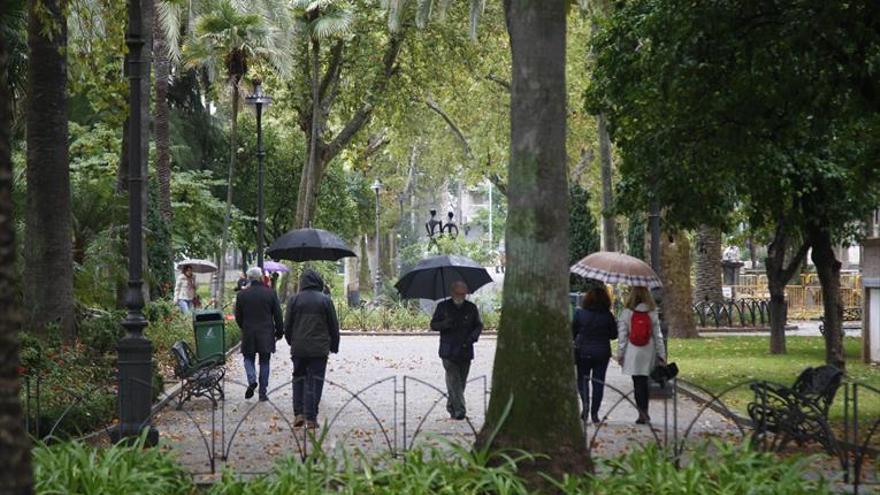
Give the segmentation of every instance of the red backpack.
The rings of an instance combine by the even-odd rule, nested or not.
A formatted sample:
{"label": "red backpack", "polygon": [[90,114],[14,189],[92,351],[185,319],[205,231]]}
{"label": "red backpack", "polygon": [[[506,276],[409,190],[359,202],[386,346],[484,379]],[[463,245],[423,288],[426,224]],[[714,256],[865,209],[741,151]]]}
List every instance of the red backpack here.
{"label": "red backpack", "polygon": [[648,312],[633,311],[630,324],[629,338],[629,342],[634,345],[639,347],[647,345],[650,340],[652,331],[652,323],[650,315]]}

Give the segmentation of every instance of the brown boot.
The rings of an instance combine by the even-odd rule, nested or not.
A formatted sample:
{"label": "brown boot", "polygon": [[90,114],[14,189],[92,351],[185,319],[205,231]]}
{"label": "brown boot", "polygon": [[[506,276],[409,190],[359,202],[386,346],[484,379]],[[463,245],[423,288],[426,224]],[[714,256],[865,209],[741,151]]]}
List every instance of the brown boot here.
{"label": "brown boot", "polygon": [[299,428],[303,427],[306,421],[304,415],[299,414],[301,415],[296,415],[295,419],[293,423],[294,428]]}
{"label": "brown boot", "polygon": [[313,430],[318,428],[318,424],[317,421],[313,420],[306,420],[305,425],[306,429],[311,429]]}
{"label": "brown boot", "polygon": [[643,411],[639,411],[639,416],[637,420],[636,419],[636,424],[646,424],[650,423],[650,418],[648,414],[647,413]]}

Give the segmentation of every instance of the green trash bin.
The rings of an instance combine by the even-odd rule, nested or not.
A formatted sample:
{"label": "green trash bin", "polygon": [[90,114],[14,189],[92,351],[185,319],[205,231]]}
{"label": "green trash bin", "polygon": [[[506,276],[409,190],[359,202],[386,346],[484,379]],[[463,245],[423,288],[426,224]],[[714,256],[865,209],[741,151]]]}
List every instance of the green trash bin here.
{"label": "green trash bin", "polygon": [[193,321],[196,349],[196,356],[199,361],[210,359],[215,360],[219,363],[225,362],[226,349],[225,338],[225,322],[223,312],[218,310],[203,310],[194,312]]}

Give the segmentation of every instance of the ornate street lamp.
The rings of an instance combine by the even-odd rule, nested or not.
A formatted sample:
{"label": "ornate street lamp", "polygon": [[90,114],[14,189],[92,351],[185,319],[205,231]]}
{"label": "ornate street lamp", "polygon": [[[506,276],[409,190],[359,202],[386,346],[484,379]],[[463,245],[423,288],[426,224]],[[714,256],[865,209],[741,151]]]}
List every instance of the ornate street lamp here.
{"label": "ornate street lamp", "polygon": [[264,213],[264,164],[265,152],[263,147],[262,130],[262,114],[264,106],[268,107],[272,103],[272,98],[262,92],[261,81],[258,79],[253,81],[254,85],[254,93],[245,98],[245,104],[254,108],[256,113],[257,127],[257,146],[258,168],[258,220],[257,243],[257,264],[262,270],[264,265],[264,230],[265,226]]}
{"label": "ornate street lamp", "polygon": [[127,315],[121,323],[127,333],[117,343],[118,363],[118,405],[119,423],[112,433],[114,440],[138,437],[145,429],[149,430],[147,441],[152,446],[158,441],[158,433],[150,424],[152,389],[152,343],[142,334],[148,323],[143,314],[144,308],[142,262],[144,244],[143,235],[142,190],[144,180],[142,166],[142,107],[141,88],[142,80],[150,78],[150,58],[146,44],[142,2],[138,0],[128,0],[128,29],[126,40],[129,52],[128,66],[129,98],[128,190],[129,196],[128,251],[129,280],[125,299]]}
{"label": "ornate street lamp", "polygon": [[372,185],[371,188],[375,193],[376,200],[375,203],[375,217],[376,239],[375,253],[376,259],[376,268],[374,280],[374,302],[378,305],[382,287],[381,282],[381,268],[380,247],[381,243],[380,234],[380,191],[382,188],[382,184],[377,178]]}

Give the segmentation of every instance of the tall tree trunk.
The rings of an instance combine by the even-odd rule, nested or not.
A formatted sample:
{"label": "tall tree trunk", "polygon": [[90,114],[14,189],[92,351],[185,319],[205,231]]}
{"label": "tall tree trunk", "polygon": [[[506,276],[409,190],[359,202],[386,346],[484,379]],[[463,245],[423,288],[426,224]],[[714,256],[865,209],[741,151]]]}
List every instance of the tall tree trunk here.
{"label": "tall tree trunk", "polygon": [[669,337],[682,338],[693,338],[699,336],[696,326],[693,310],[693,294],[691,282],[691,263],[690,242],[685,232],[681,231],[663,232],[660,237],[660,245],[661,279],[664,285],[663,304],[664,318],[668,325]]}
{"label": "tall tree trunk", "polygon": [[768,254],[765,264],[765,269],[768,280],[768,289],[770,293],[770,354],[782,354],[786,353],[785,327],[787,323],[787,303],[784,288],[802,265],[810,245],[803,241],[790,260],[786,264],[786,259],[791,239],[790,235],[786,232],[784,223],[780,221],[776,229],[772,240],[768,247]]}
{"label": "tall tree trunk", "polygon": [[8,52],[4,36],[0,36],[0,464],[3,468],[0,472],[0,486],[5,493],[26,494],[32,493],[32,476],[30,460],[30,440],[23,427],[24,422],[20,400],[19,357],[19,346],[18,333],[21,325],[19,307],[16,300],[15,231],[14,203],[12,198],[13,176],[11,159],[12,93],[8,78]]}
{"label": "tall tree trunk", "polygon": [[156,156],[156,174],[158,181],[159,212],[164,222],[170,222],[172,218],[171,189],[171,165],[169,123],[169,109],[168,96],[170,65],[167,46],[159,17],[158,4],[154,2],[153,31],[153,52],[155,59],[155,82],[154,121]]}
{"label": "tall tree trunk", "polygon": [[64,339],[71,343],[75,337],[75,319],[73,281],[71,198],[68,152],[68,122],[66,48],[67,32],[65,12],[67,0],[30,0],[28,34],[29,56],[28,70],[30,94],[27,116],[27,197],[25,243],[26,276],[28,283],[24,284],[26,328],[44,333],[48,324],[57,324]]}
{"label": "tall tree trunk", "polygon": [[723,302],[721,259],[722,255],[722,237],[720,229],[714,228],[707,225],[701,225],[697,231],[696,284],[695,301]]}
{"label": "tall tree trunk", "polygon": [[[525,469],[532,474],[539,469],[554,477],[567,473],[579,473],[590,468],[584,433],[579,421],[568,306],[568,191],[565,147],[566,133],[566,1],[525,2],[506,0],[504,4],[512,56],[511,114],[511,144],[509,168],[509,211],[506,240],[507,266],[502,314],[493,371],[491,399],[485,423],[479,437],[481,445],[492,441],[491,433],[498,428],[493,446],[518,448],[548,455]],[[512,404],[508,416],[503,416],[508,404]],[[541,485],[536,475],[532,482]]]}
{"label": "tall tree trunk", "polygon": [[610,137],[607,130],[607,119],[604,113],[600,113],[597,117],[600,162],[602,186],[602,251],[617,251],[617,227],[615,218],[612,212],[613,204],[613,185],[612,181],[613,167]]}
{"label": "tall tree trunk", "polygon": [[824,312],[824,332],[826,352],[826,363],[845,370],[845,354],[843,346],[843,330],[842,326],[843,314],[843,308],[840,295],[840,280],[841,262],[836,259],[830,232],[826,229],[816,226],[811,226],[808,231],[812,252],[811,256],[821,283],[822,289]]}
{"label": "tall tree trunk", "polygon": [[320,46],[318,40],[313,38],[310,43],[311,49],[310,63],[311,73],[310,83],[311,87],[312,103],[308,161],[301,177],[301,182],[297,199],[296,226],[300,228],[305,228],[309,227],[314,216],[312,196],[316,197],[319,180],[317,176],[319,168],[323,168],[318,159],[318,144],[320,137],[321,118],[319,89],[320,55]]}
{"label": "tall tree trunk", "polygon": [[218,277],[216,285],[216,295],[217,303],[221,309],[225,306],[226,252],[228,243],[232,209],[233,193],[233,183],[237,150],[237,120],[239,109],[239,78],[234,78],[232,82],[232,118],[230,136],[230,153],[227,186],[227,194],[221,243],[221,251],[219,255]]}

